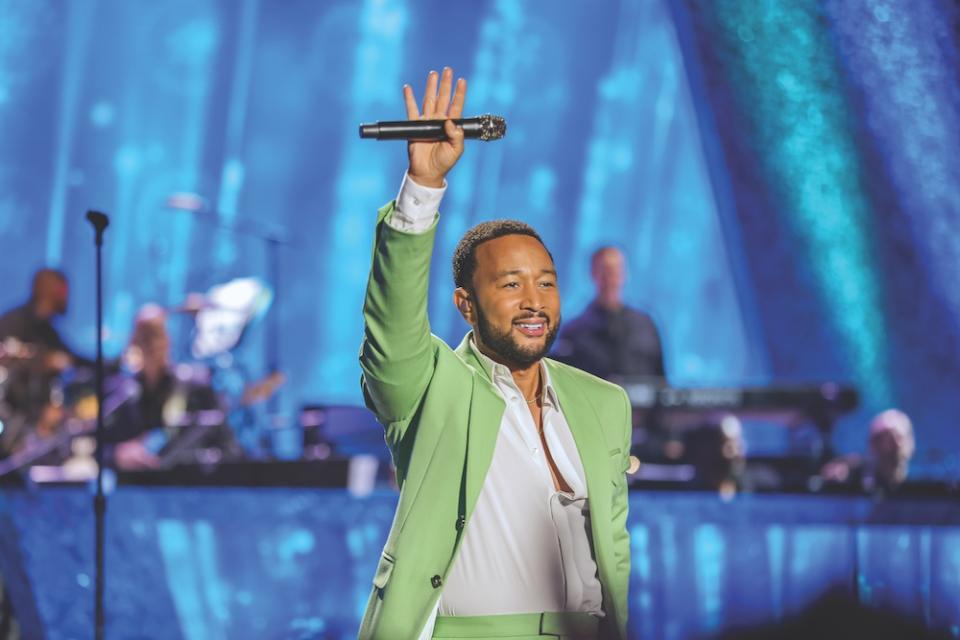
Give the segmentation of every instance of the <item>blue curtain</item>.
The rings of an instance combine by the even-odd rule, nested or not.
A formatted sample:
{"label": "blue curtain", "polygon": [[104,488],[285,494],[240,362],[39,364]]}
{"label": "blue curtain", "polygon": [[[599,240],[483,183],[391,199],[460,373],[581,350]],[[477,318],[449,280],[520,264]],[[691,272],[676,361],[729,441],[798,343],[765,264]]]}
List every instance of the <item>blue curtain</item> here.
{"label": "blue curtain", "polygon": [[[33,268],[60,265],[73,279],[73,304],[61,327],[78,350],[90,353],[94,344],[91,234],[81,214],[91,206],[112,214],[106,245],[108,353],[122,350],[137,306],[149,301],[177,306],[187,294],[239,276],[259,276],[277,289],[273,308],[250,328],[235,356],[253,378],[276,359],[291,379],[281,392],[282,414],[306,402],[359,403],[357,353],[374,210],[396,194],[405,163],[403,145],[360,141],[357,123],[403,116],[399,87],[409,81],[420,91],[426,70],[448,64],[470,79],[469,111],[502,113],[509,121],[508,137],[496,144],[473,144],[451,177],[432,273],[430,309],[434,332],[455,343],[466,329],[450,303],[449,255],[461,234],[478,220],[517,216],[539,228],[557,258],[566,318],[573,318],[591,299],[587,257],[599,243],[619,243],[630,259],[627,300],[653,314],[664,336],[669,376],[676,385],[732,385],[787,381],[850,380],[864,391],[864,410],[841,425],[837,440],[843,450],[863,448],[865,421],[873,411],[898,405],[915,418],[919,450],[915,470],[924,475],[957,474],[959,436],[952,422],[960,412],[959,161],[958,9],[949,0],[743,3],[647,0],[589,3],[345,1],[340,2],[180,0],[157,3],[3,0],[0,28],[0,309],[23,301]],[[188,354],[190,320],[180,315],[171,321],[178,357]],[[205,206],[195,214],[169,205],[177,193],[197,194]]]}

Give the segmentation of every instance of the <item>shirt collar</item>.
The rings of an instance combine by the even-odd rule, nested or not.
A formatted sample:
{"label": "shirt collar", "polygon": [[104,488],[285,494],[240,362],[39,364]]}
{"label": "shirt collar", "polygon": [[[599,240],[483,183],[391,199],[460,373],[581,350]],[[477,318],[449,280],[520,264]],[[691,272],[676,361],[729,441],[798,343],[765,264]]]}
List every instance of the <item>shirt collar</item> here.
{"label": "shirt collar", "polygon": [[[491,359],[478,348],[472,334],[469,339],[469,347],[485,370],[488,376],[494,383],[503,382],[516,388],[516,384],[508,367]],[[543,402],[554,407],[559,407],[556,395],[550,376],[549,371],[542,359],[539,364],[544,384],[544,393]]]}

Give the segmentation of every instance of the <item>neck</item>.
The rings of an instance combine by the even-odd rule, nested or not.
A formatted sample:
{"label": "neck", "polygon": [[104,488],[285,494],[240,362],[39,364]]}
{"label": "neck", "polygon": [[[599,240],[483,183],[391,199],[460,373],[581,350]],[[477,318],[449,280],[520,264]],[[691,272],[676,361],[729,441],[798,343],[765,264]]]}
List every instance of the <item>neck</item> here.
{"label": "neck", "polygon": [[474,332],[474,342],[479,351],[492,360],[505,366],[509,369],[518,388],[527,400],[536,397],[541,385],[541,364],[540,359],[529,365],[523,366],[505,360],[482,344],[476,332]]}
{"label": "neck", "polygon": [[37,300],[32,303],[31,307],[35,316],[43,320],[49,320],[53,315],[52,310],[49,305],[41,300]]}
{"label": "neck", "polygon": [[167,370],[167,366],[149,363],[144,365],[142,372],[145,386],[149,388],[153,388],[157,386],[163,377]]}
{"label": "neck", "polygon": [[526,400],[531,400],[538,397],[540,392],[542,383],[540,361],[524,369],[511,369],[512,376],[518,388]]}
{"label": "neck", "polygon": [[615,292],[599,292],[595,300],[595,304],[601,308],[608,311],[619,311],[623,306],[623,301],[619,292],[613,291]]}

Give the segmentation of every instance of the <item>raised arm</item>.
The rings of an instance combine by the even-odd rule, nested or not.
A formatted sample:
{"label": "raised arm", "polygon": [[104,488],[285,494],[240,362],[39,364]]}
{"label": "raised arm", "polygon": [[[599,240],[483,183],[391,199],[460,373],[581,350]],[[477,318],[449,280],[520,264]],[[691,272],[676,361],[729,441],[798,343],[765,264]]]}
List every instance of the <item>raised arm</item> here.
{"label": "raised arm", "polygon": [[[437,203],[447,175],[463,153],[463,133],[449,120],[445,124],[446,141],[411,141],[408,145],[409,165],[401,196],[381,209],[378,216],[371,272],[367,287],[364,309],[365,331],[360,357],[364,395],[370,407],[388,428],[388,441],[395,441],[401,437],[406,422],[414,411],[433,373],[434,357],[427,314],[427,291],[437,215],[436,210],[416,210],[422,201]],[[408,119],[453,119],[461,117],[466,95],[466,82],[461,78],[454,87],[452,69],[445,67],[442,76],[432,71],[428,76],[422,109],[418,109],[412,88],[407,84],[403,89]],[[417,191],[418,186],[426,198],[410,194]]]}

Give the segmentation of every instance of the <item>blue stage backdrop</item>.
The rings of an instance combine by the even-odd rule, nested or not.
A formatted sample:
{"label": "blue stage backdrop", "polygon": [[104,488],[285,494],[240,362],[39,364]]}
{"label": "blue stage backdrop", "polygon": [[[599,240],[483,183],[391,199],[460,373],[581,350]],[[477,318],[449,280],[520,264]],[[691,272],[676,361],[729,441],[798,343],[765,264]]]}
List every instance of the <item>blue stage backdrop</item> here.
{"label": "blue stage backdrop", "polygon": [[[955,151],[960,140],[960,5],[946,1],[829,0],[824,2],[730,3],[695,1],[673,4],[702,123],[715,134],[706,137],[725,212],[730,210],[756,302],[755,311],[772,378],[781,379],[846,378],[856,382],[864,394],[865,413],[888,406],[901,406],[915,419],[919,452],[914,468],[922,475],[957,477],[960,438],[955,419],[960,405],[960,159]],[[863,422],[849,421],[836,436],[842,449],[863,448]]]}
{"label": "blue stage backdrop", "polygon": [[[106,242],[107,350],[120,352],[139,304],[178,305],[186,294],[247,274],[267,279],[277,292],[273,308],[249,332],[236,355],[252,376],[266,371],[271,344],[290,379],[280,405],[289,415],[302,402],[358,402],[360,312],[376,208],[397,192],[405,161],[402,145],[358,140],[358,122],[402,117],[400,86],[409,81],[419,90],[426,70],[448,64],[470,79],[469,113],[499,112],[508,118],[509,134],[498,144],[473,144],[451,177],[431,283],[431,313],[435,333],[453,342],[466,330],[450,303],[449,256],[462,231],[482,218],[516,216],[540,228],[558,261],[566,317],[576,315],[590,299],[587,257],[599,243],[620,243],[630,257],[629,301],[653,313],[665,337],[669,375],[676,385],[754,384],[780,380],[848,379],[864,389],[865,409],[839,431],[842,449],[862,448],[866,416],[888,406],[901,406],[916,418],[922,475],[956,473],[960,406],[958,264],[960,260],[960,164],[955,151],[960,135],[956,6],[947,1],[722,3],[633,0],[606,3],[345,1],[173,0],[162,2],[0,0],[0,259],[0,307],[22,301],[33,268],[61,265],[73,280],[73,302],[62,328],[79,351],[93,351],[92,236],[82,214],[92,206],[113,216]],[[206,205],[197,213],[170,207],[171,194],[197,194]],[[177,352],[187,352],[188,321],[175,319]]]}
{"label": "blue stage backdrop", "polygon": [[[708,493],[632,492],[630,498],[631,567],[628,634],[630,638],[680,640],[715,638],[721,632],[774,623],[816,610],[816,601],[832,590],[848,601],[906,618],[960,638],[960,509],[954,501],[878,502],[866,497],[745,495],[728,502]],[[393,518],[397,494],[384,491],[360,498],[341,491],[314,489],[121,487],[112,497],[108,511],[106,577],[107,638],[204,640],[246,639],[339,640],[354,638],[370,592],[377,561]],[[64,640],[89,637],[93,610],[93,525],[88,492],[81,488],[55,488],[39,492],[0,490],[0,565],[25,637]],[[849,624],[850,608],[833,624]]]}

